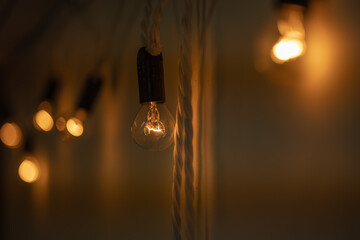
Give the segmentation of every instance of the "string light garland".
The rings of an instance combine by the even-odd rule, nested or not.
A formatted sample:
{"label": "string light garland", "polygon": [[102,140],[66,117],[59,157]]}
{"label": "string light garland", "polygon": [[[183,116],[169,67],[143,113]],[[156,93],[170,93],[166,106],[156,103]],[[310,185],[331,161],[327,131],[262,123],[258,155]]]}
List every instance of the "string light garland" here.
{"label": "string light garland", "polygon": [[144,19],[142,22],[142,32],[141,37],[142,41],[145,46],[139,49],[137,57],[137,67],[140,102],[141,106],[135,118],[131,127],[132,136],[135,142],[141,147],[150,151],[160,151],[169,147],[173,141],[173,132],[175,123],[171,114],[165,104],[165,89],[164,80],[163,57],[161,51],[159,24],[162,12],[162,8],[167,2],[163,0],[158,3],[157,12],[151,28],[149,30],[149,24],[152,6],[151,1],[146,1]]}

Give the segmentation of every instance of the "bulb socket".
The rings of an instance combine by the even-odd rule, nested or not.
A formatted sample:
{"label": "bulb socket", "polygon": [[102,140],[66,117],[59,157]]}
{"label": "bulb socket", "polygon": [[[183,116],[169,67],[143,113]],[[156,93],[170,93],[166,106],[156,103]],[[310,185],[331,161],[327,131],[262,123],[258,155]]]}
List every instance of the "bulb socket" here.
{"label": "bulb socket", "polygon": [[51,103],[53,103],[54,102],[57,95],[60,84],[60,83],[59,79],[54,76],[50,76],[48,79],[47,85],[43,94],[41,97],[40,102],[44,101],[48,101]]}
{"label": "bulb socket", "polygon": [[293,4],[303,6],[305,8],[307,8],[309,4],[309,1],[311,0],[278,0],[278,5],[281,6],[283,4]]}
{"label": "bulb socket", "polygon": [[86,112],[91,112],[92,109],[95,101],[101,89],[103,82],[101,77],[95,76],[91,76],[87,78],[86,83],[77,105],[77,109],[83,108]]}
{"label": "bulb socket", "polygon": [[153,56],[148,52],[147,52],[145,46],[139,49],[137,57],[137,65],[138,79],[139,91],[140,103],[149,102],[153,101],[162,103],[165,102],[165,93],[164,78],[163,57],[161,53],[157,56]]}
{"label": "bulb socket", "polygon": [[10,107],[5,106],[5,104],[1,102],[0,105],[0,124],[1,124],[12,115],[11,112],[12,111],[8,108]]}
{"label": "bulb socket", "polygon": [[28,153],[32,153],[34,151],[35,145],[34,136],[30,134],[27,134],[26,139],[25,137],[24,148],[24,152]]}

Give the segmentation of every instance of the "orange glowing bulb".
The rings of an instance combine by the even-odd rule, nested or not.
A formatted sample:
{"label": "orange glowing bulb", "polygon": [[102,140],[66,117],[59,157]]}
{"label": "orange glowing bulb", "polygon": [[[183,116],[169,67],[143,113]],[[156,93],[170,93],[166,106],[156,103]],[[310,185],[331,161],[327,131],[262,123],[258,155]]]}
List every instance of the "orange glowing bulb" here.
{"label": "orange glowing bulb", "polygon": [[278,63],[282,63],[298,57],[302,55],[304,52],[305,47],[305,43],[302,41],[297,39],[285,38],[281,38],[279,42],[275,44],[272,50],[272,57],[274,61]]}
{"label": "orange glowing bulb", "polygon": [[279,40],[275,44],[272,49],[271,54],[272,60],[276,63],[283,63],[287,61],[292,60],[304,55],[306,48],[305,39],[304,16],[304,7],[296,4],[283,4],[281,10],[280,14],[280,18],[277,24],[280,35]]}
{"label": "orange glowing bulb", "polygon": [[6,123],[1,127],[0,132],[0,137],[3,143],[7,146],[11,148],[15,148],[19,147],[20,144],[22,139],[22,133],[19,127],[16,123]]}
{"label": "orange glowing bulb", "polygon": [[74,117],[72,118],[70,118],[66,123],[66,127],[69,133],[74,136],[77,137],[81,136],[83,133],[83,126],[82,122],[78,119]]}
{"label": "orange glowing bulb", "polygon": [[54,123],[53,119],[49,113],[46,111],[44,110],[40,110],[35,114],[34,119],[34,124],[39,128],[44,131],[50,131],[53,127]]}
{"label": "orange glowing bulb", "polygon": [[36,181],[39,177],[39,169],[36,163],[35,164],[35,159],[31,157],[27,157],[20,165],[18,171],[19,176],[24,182],[31,183]]}

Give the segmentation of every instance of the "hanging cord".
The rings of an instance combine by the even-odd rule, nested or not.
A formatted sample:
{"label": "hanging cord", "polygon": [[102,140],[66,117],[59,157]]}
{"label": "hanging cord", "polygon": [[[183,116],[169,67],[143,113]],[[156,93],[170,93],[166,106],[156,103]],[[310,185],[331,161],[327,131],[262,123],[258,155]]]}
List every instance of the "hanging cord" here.
{"label": "hanging cord", "polygon": [[193,111],[191,103],[192,99],[192,92],[191,81],[192,75],[191,54],[192,50],[191,46],[192,32],[191,22],[192,18],[192,0],[185,0],[185,12],[182,19],[181,24],[183,30],[182,39],[180,45],[180,67],[179,65],[180,82],[183,86],[184,94],[182,102],[184,111],[183,113],[184,129],[184,151],[185,193],[185,210],[186,226],[185,231],[187,240],[195,239],[195,232],[194,225],[195,221],[194,202],[194,187],[193,148]]}
{"label": "hanging cord", "polygon": [[155,15],[154,14],[154,19],[150,29],[149,29],[151,18],[152,2],[151,0],[147,0],[144,9],[144,17],[141,23],[141,30],[142,28],[141,36],[141,40],[143,45],[146,46],[146,49],[151,55],[156,56],[160,54],[162,48],[160,42],[160,22],[162,15],[162,9],[166,3],[168,1],[166,0],[159,0]]}
{"label": "hanging cord", "polygon": [[193,147],[192,143],[193,137],[193,125],[192,127],[193,112],[191,102],[192,97],[191,80],[192,75],[191,58],[191,25],[192,7],[191,0],[185,0],[185,13],[182,18],[181,25],[182,37],[180,47],[179,81],[178,92],[178,104],[176,116],[177,125],[176,126],[174,145],[173,194],[173,228],[174,238],[177,240],[181,239],[180,193],[181,191],[182,176],[183,164],[185,169],[185,198],[186,234],[186,238],[190,240],[194,238],[195,234],[194,225],[194,184],[193,155]]}
{"label": "hanging cord", "polygon": [[149,44],[149,25],[151,14],[152,4],[152,0],[146,0],[145,6],[144,9],[144,17],[141,23],[141,39],[143,46],[148,46]]}
{"label": "hanging cord", "polygon": [[184,90],[179,84],[178,93],[178,106],[176,114],[176,124],[174,142],[174,154],[173,152],[174,160],[173,175],[172,198],[172,217],[173,231],[174,239],[181,240],[181,220],[180,209],[182,177],[183,165],[183,133],[184,126],[183,125],[183,112],[184,112],[182,103],[184,98]]}

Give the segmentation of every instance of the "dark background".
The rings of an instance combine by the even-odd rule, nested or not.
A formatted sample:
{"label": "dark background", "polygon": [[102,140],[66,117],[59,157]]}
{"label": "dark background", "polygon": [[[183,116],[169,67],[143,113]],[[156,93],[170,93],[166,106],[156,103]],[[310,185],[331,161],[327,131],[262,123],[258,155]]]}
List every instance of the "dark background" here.
{"label": "dark background", "polygon": [[[359,187],[360,155],[359,107],[360,63],[360,2],[353,0],[315,0],[307,14],[306,33],[308,47],[306,55],[298,61],[287,65],[259,65],[259,59],[268,55],[268,50],[261,50],[261,43],[273,38],[276,27],[274,2],[270,0],[238,1],[217,1],[207,40],[207,57],[213,64],[207,72],[212,81],[211,102],[206,103],[215,112],[210,119],[204,119],[204,125],[212,127],[213,134],[209,141],[212,159],[210,239],[358,239],[360,235]],[[130,126],[139,108],[136,69],[136,54],[140,45],[140,22],[143,15],[143,0],[123,1],[0,1],[0,65],[2,102],[8,104],[14,112],[14,117],[24,129],[32,129],[31,121],[48,76],[54,74],[63,81],[56,114],[70,113],[75,107],[76,101],[88,75],[93,73],[100,59],[105,60],[99,71],[105,83],[81,138],[68,142],[61,142],[55,129],[49,134],[30,132],[35,134],[36,149],[41,167],[41,179],[32,185],[21,181],[16,172],[23,153],[21,149],[10,150],[1,145],[2,183],[2,239],[171,239],[171,215],[172,147],[162,152],[150,153],[138,147],[131,138]],[[171,113],[175,115],[178,72],[179,35],[175,16],[180,13],[172,0],[165,6],[161,26],[161,40],[163,47],[167,104]]]}

